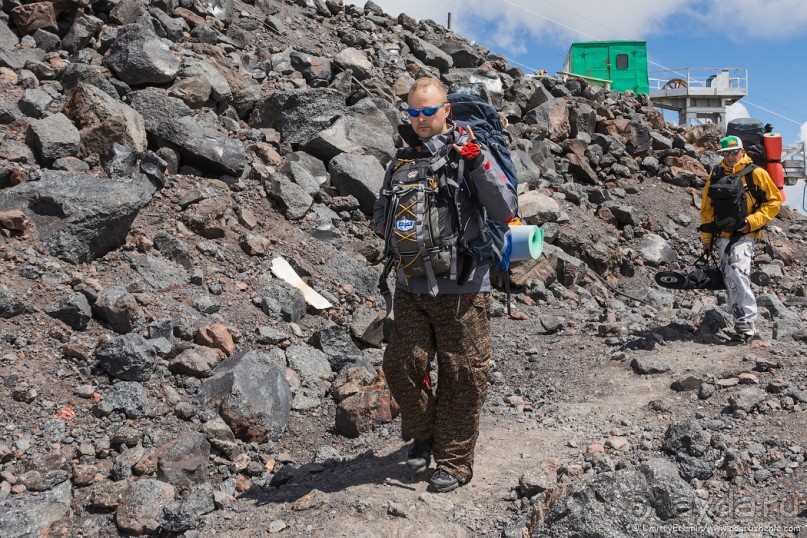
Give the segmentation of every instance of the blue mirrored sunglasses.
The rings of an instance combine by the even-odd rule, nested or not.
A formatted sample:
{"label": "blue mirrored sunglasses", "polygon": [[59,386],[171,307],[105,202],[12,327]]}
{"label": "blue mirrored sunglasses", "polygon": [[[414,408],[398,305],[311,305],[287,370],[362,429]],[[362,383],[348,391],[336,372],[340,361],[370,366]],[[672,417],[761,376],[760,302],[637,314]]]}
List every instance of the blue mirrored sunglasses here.
{"label": "blue mirrored sunglasses", "polygon": [[422,113],[424,116],[429,117],[434,116],[439,109],[443,107],[446,103],[444,102],[437,106],[425,107],[420,109],[416,108],[408,108],[406,109],[409,116],[414,118],[419,116]]}

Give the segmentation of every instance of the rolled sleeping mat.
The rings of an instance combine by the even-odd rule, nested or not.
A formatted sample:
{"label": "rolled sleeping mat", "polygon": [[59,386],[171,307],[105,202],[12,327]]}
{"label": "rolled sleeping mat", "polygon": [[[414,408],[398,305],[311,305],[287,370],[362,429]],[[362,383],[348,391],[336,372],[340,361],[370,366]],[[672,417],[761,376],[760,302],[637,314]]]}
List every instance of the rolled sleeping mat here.
{"label": "rolled sleeping mat", "polygon": [[768,161],[779,161],[782,155],[783,143],[781,134],[777,133],[766,133],[763,137],[763,143],[766,155]]}
{"label": "rolled sleeping mat", "polygon": [[539,226],[531,225],[514,225],[510,227],[512,247],[512,251],[510,257],[510,261],[520,261],[538,258],[542,252],[544,232]]}
{"label": "rolled sleeping mat", "polygon": [[768,162],[766,165],[766,169],[771,178],[781,194],[782,201],[786,201],[786,197],[784,189],[784,169],[782,163],[777,161],[778,162]]}

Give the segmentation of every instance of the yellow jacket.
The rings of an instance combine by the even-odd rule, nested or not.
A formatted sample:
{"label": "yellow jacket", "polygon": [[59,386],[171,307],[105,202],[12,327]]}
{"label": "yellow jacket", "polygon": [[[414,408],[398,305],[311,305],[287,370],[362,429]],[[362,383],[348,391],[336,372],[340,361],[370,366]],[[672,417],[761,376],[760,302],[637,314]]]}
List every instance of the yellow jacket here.
{"label": "yellow jacket", "polygon": [[[764,191],[766,200],[756,211],[752,213],[756,201],[746,188],[746,199],[748,215],[747,219],[751,230],[746,236],[760,238],[763,232],[761,228],[767,224],[778,214],[782,201],[780,192],[764,168],[758,167],[751,174],[754,182]],[[707,194],[711,183],[712,175],[711,173],[702,192],[701,223],[706,224],[714,221],[714,210],[711,200]],[[724,161],[721,165],[727,175],[736,174],[753,162],[748,155],[744,155],[730,171]],[[702,239],[705,244],[712,240],[712,233],[701,231]],[[731,237],[731,232],[721,232],[722,237]],[[742,179],[747,186],[747,175]]]}

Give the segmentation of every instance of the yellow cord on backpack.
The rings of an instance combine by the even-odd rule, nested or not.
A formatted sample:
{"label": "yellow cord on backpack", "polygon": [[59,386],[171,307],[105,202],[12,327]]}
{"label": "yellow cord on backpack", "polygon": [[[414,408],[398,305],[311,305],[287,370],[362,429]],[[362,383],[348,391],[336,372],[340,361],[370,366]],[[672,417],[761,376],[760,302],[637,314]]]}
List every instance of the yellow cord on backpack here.
{"label": "yellow cord on backpack", "polygon": [[396,214],[396,218],[397,218],[401,217],[404,213],[408,213],[411,217],[416,218],[416,214],[410,209],[417,204],[417,201],[414,202],[408,206],[402,206],[401,210]]}
{"label": "yellow cord on backpack", "polygon": [[395,164],[392,169],[393,172],[398,170],[403,164],[410,163],[414,162],[414,160],[408,159],[404,159],[398,158]]}
{"label": "yellow cord on backpack", "polygon": [[421,254],[422,253],[418,252],[409,263],[408,263],[402,268],[405,269],[406,269],[414,263],[421,255]]}

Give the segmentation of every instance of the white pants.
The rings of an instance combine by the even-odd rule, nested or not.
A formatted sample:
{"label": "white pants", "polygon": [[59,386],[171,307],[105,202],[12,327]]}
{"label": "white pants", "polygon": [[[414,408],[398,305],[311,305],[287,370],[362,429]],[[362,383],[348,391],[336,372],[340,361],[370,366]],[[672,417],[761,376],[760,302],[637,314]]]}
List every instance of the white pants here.
{"label": "white pants", "polygon": [[720,264],[727,290],[727,302],[735,321],[735,330],[755,330],[754,324],[758,311],[755,297],[752,291],[750,277],[753,254],[756,238],[742,237],[733,244],[729,252],[724,252],[730,239],[720,237],[715,242],[715,248],[720,258]]}

